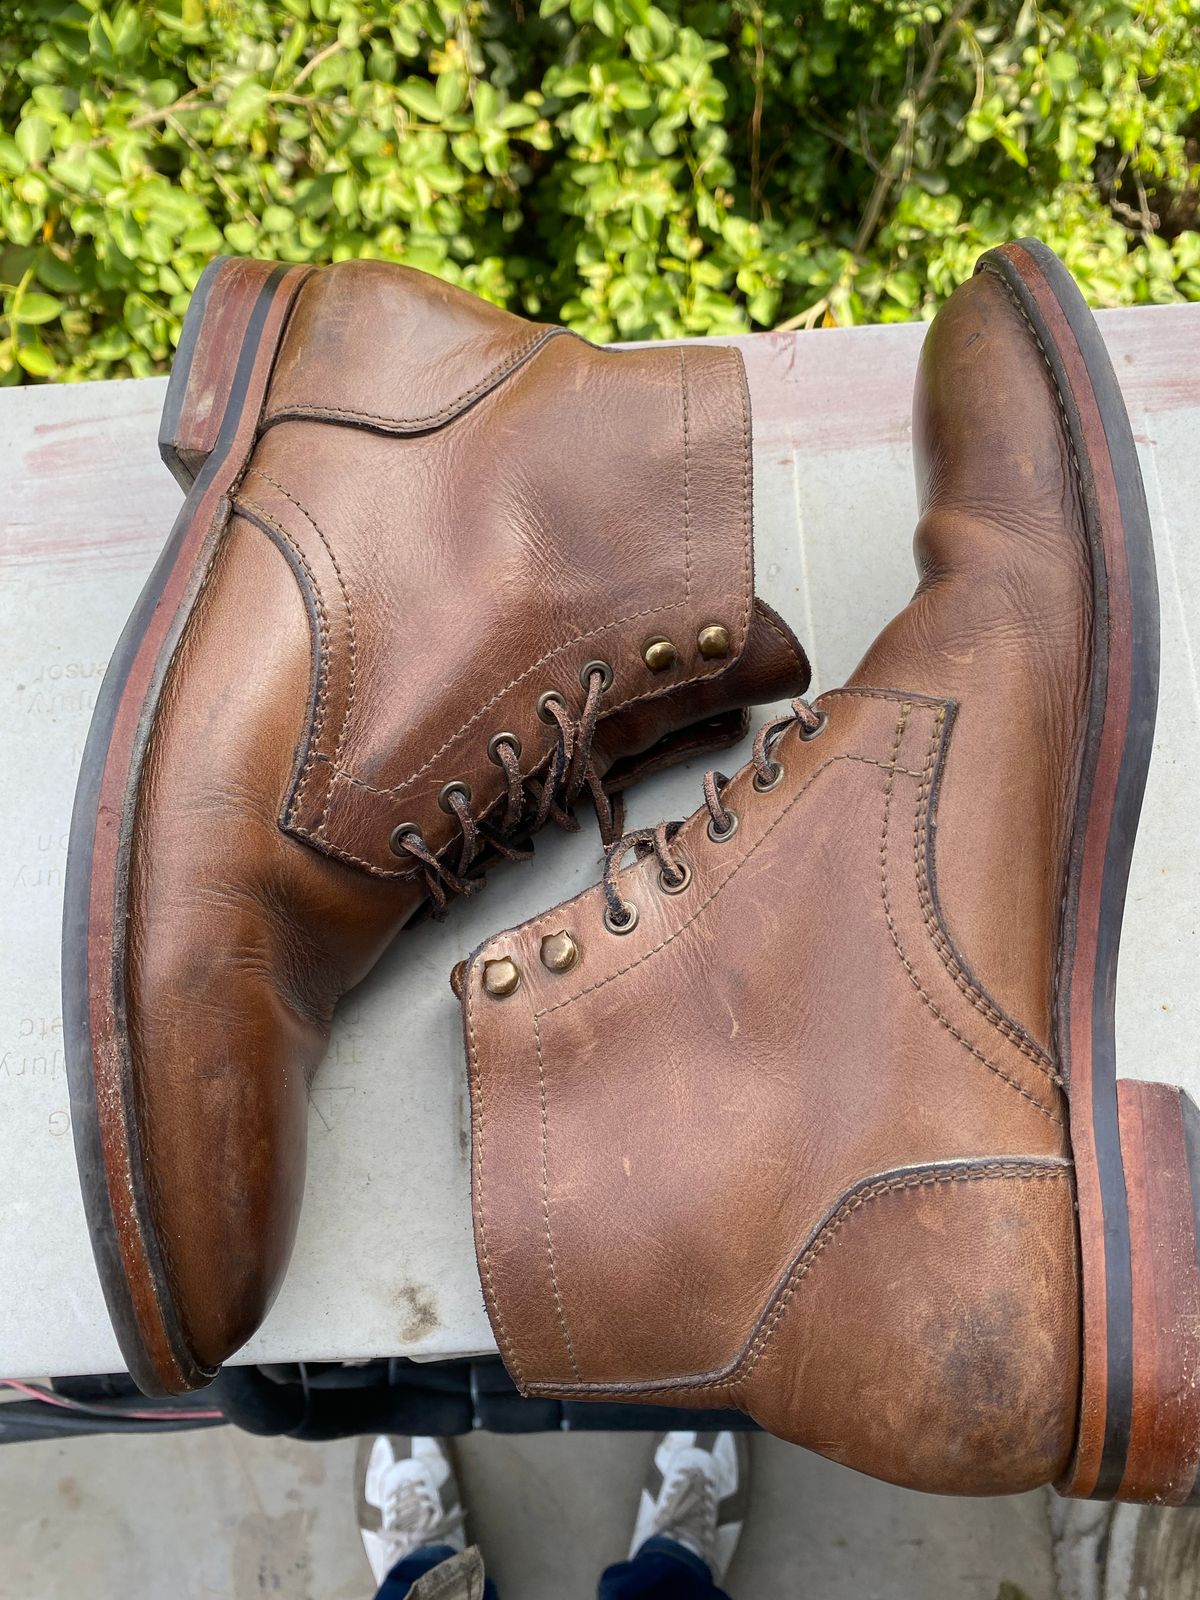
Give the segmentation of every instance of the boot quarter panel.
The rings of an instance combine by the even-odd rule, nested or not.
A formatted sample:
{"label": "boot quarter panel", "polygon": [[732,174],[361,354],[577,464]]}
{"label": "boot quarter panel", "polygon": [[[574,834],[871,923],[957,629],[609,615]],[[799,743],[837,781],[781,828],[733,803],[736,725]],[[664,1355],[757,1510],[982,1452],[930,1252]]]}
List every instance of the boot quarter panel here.
{"label": "boot quarter panel", "polygon": [[[589,661],[602,660],[614,671],[604,718],[648,702],[662,708],[644,719],[648,739],[671,726],[671,698],[730,672],[746,645],[752,596],[750,419],[740,359],[731,349],[602,352],[573,337],[544,341],[513,373],[420,431],[402,434],[299,413],[295,402],[265,435],[239,491],[238,509],[294,551],[318,618],[319,690],[291,789],[280,805],[284,827],[307,843],[381,877],[414,877],[412,863],[399,863],[387,844],[396,824],[415,821],[435,851],[451,845],[458,825],[437,803],[446,782],[466,782],[481,812],[501,799],[501,776],[486,747],[493,733],[515,732],[531,769],[550,740],[536,710],[540,694],[555,690],[576,712],[585,698],[580,676]],[[647,670],[645,642],[660,634],[678,642],[679,660],[664,673]],[[705,658],[696,647],[700,631],[717,622],[730,641],[722,657]],[[331,479],[323,465],[335,445],[341,472]]]}

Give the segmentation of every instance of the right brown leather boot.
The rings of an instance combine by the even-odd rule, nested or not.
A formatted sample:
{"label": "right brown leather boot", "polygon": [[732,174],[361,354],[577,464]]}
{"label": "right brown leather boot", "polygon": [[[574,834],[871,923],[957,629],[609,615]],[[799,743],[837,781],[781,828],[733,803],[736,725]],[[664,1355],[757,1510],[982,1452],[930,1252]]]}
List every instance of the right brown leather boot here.
{"label": "right brown leather boot", "polygon": [[1200,1468],[1200,1118],[1180,1089],[1115,1077],[1113,998],[1123,897],[1152,740],[1157,678],[1157,603],[1150,529],[1132,434],[1099,332],[1064,267],[1041,245],[1027,241],[990,252],[937,316],[925,340],[913,414],[919,491],[918,588],[846,684],[764,727],[749,766],[728,780],[711,773],[697,814],[615,844],[604,883],[483,945],[461,979],[473,1112],[475,1230],[481,1277],[499,1349],[526,1394],[743,1408],[770,1430],[858,1469],[922,1490],[993,1494],[1053,1482],[1070,1495],[1187,1501]]}
{"label": "right brown leather boot", "polygon": [[325,1049],[334,1006],[421,905],[478,889],[488,859],[517,852],[546,820],[572,825],[568,807],[586,789],[611,829],[609,794],[645,771],[739,736],[746,705],[801,691],[809,673],[797,640],[753,594],[750,417],[740,355],[717,345],[604,352],[557,328],[525,322],[418,272],[368,261],[319,269],[224,259],[208,270],[192,302],[166,400],[161,445],[188,498],[108,669],[83,760],[68,856],[63,949],[65,1025],[76,1145],[97,1262],[126,1362],[146,1391],[203,1385],[261,1322],[288,1261],[303,1185],[308,1082]]}

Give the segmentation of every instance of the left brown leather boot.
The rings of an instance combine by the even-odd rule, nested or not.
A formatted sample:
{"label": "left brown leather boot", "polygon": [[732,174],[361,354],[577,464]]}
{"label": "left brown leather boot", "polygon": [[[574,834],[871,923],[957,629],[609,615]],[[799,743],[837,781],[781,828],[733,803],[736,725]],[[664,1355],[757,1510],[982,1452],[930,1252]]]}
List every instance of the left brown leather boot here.
{"label": "left brown leather boot", "polygon": [[303,1192],[308,1083],[324,1052],[335,1005],[423,904],[477,891],[490,859],[524,852],[530,834],[588,792],[610,828],[609,794],[642,772],[741,734],[745,705],[803,690],[809,669],[795,637],[753,594],[749,397],[738,352],[717,346],[603,352],[558,328],[529,323],[418,272],[373,261],[316,269],[223,259],[197,286],[166,397],[161,444],[188,497],[106,674],[82,764],[68,855],[63,948],[64,1019],[76,1149],[98,1266],[124,1355],[143,1388],[177,1390],[204,1384],[260,1323],[286,1267]]}
{"label": "left brown leather boot", "polygon": [[614,848],[605,883],[484,945],[461,978],[473,1108],[475,1230],[481,1277],[499,1348],[526,1394],[741,1406],[772,1431],[858,1469],[923,1490],[993,1494],[1053,1482],[1069,1494],[1183,1502],[1193,1494],[1200,1454],[1200,1292],[1195,1201],[1200,1189],[1200,1118],[1178,1089],[1114,1078],[1113,992],[1124,891],[1151,745],[1157,683],[1157,601],[1149,525],[1132,435],[1098,330],[1066,271],[1043,245],[1028,240],[988,254],[935,320],[924,345],[915,403],[919,588],[846,685],[762,729],[751,764],[729,780],[710,773],[703,808],[683,823],[630,836]]}

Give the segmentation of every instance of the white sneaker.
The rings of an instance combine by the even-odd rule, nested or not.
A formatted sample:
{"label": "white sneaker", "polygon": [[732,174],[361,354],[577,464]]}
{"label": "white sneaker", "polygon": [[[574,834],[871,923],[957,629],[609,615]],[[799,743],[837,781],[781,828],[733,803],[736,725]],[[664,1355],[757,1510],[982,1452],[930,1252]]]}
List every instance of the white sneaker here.
{"label": "white sneaker", "polygon": [[698,1433],[681,1431],[662,1434],[642,1493],[630,1553],[631,1559],[648,1539],[657,1536],[672,1539],[691,1550],[707,1564],[715,1582],[721,1584],[728,1570],[743,1527],[748,1484],[748,1446],[743,1433]]}
{"label": "white sneaker", "polygon": [[457,1481],[443,1441],[428,1437],[379,1436],[361,1441],[356,1458],[356,1479],[358,1486],[358,1521],[366,1553],[377,1584],[381,1584],[393,1565],[414,1551],[431,1545],[447,1545],[460,1553],[465,1547],[464,1516]]}

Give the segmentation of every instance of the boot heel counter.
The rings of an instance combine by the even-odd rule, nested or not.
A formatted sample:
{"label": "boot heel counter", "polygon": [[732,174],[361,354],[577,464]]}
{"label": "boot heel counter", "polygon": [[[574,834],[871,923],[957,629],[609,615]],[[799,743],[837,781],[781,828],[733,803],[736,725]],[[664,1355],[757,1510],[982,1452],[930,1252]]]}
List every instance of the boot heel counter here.
{"label": "boot heel counter", "polygon": [[883,1175],[858,1189],[829,1219],[793,1278],[733,1390],[736,1402],[769,1430],[857,1470],[925,1492],[991,1494],[1026,1490],[1053,1481],[1071,1452],[1078,1400],[1078,1275],[1071,1167],[1062,1159],[962,1162]]}

